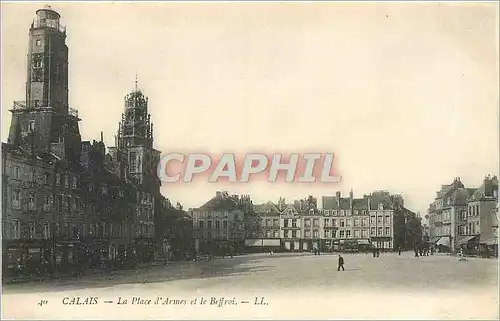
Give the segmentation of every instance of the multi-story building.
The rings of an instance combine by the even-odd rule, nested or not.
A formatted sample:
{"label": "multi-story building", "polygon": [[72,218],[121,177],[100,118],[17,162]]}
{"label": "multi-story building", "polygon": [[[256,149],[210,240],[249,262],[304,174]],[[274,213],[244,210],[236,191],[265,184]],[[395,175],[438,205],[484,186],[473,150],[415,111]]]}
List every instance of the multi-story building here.
{"label": "multi-story building", "polygon": [[479,244],[498,248],[498,240],[497,236],[498,220],[497,212],[498,204],[498,181],[497,176],[490,177],[489,175],[484,178],[483,183],[468,199],[467,204],[466,231],[469,236],[479,236]]}
{"label": "multi-story building", "polygon": [[253,205],[249,196],[230,195],[225,191],[217,191],[215,196],[199,208],[189,209],[189,214],[192,218],[193,228],[197,245],[198,252],[227,252],[231,246],[236,251],[241,251],[244,247],[246,233],[245,228],[245,216],[253,211]]}
{"label": "multi-story building", "polygon": [[126,98],[125,111],[115,146],[108,155],[102,138],[99,142],[81,141],[78,112],[68,106],[68,48],[65,42],[66,30],[60,23],[60,15],[49,7],[37,11],[29,32],[28,67],[26,87],[26,101],[14,103],[8,142],[2,144],[2,179],[3,199],[2,203],[3,247],[4,261],[8,267],[18,260],[31,262],[33,266],[66,264],[94,265],[104,261],[120,261],[127,259],[148,260],[152,259],[155,214],[160,213],[166,207],[154,205],[165,203],[159,191],[160,184],[153,169],[159,158],[159,152],[153,149],[153,132],[147,108],[147,100],[137,88]]}
{"label": "multi-story building", "polygon": [[442,186],[440,191],[436,192],[436,196],[434,201],[430,206],[428,211],[429,219],[430,242],[450,251],[454,251],[461,239],[457,237],[459,234],[459,229],[463,234],[463,229],[466,207],[466,200],[472,191],[464,186],[459,177],[456,177],[452,184]]}
{"label": "multi-story building", "polygon": [[300,207],[299,208],[300,203],[295,202],[295,204],[282,204],[280,209],[282,209],[280,216],[280,230],[281,246],[284,250],[289,251],[302,251],[301,243],[302,236],[301,233],[301,225],[302,221],[301,216],[302,211]]}
{"label": "multi-story building", "polygon": [[375,192],[360,199],[354,199],[352,190],[348,198],[341,197],[341,193],[337,191],[336,196],[323,196],[323,214],[332,216],[332,226],[339,226],[336,235],[336,243],[341,245],[346,243],[345,248],[349,245],[355,244],[363,246],[370,246],[382,249],[393,249],[394,238],[393,219],[394,211],[391,206],[392,196],[386,191]]}
{"label": "multi-story building", "polygon": [[443,185],[429,209],[430,240],[438,246],[443,248],[452,252],[458,251],[462,247],[478,246],[481,244],[494,246],[496,233],[494,233],[496,225],[498,225],[495,210],[498,199],[498,180],[496,176],[492,177],[486,176],[483,183],[479,188],[466,188],[460,180],[460,178],[456,178],[452,184],[448,185]]}
{"label": "multi-story building", "polygon": [[248,249],[260,251],[279,250],[281,245],[280,240],[280,216],[281,212],[276,204],[272,202],[268,202],[263,204],[255,204],[253,207],[255,221],[253,220],[254,224],[248,226],[245,244]]}

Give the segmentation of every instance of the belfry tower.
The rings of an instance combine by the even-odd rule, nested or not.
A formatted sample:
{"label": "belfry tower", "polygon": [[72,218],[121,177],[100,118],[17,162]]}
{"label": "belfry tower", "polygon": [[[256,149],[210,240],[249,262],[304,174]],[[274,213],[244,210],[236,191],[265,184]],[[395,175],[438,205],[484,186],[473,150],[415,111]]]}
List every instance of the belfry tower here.
{"label": "belfry tower", "polygon": [[60,15],[49,7],[45,7],[36,11],[36,16],[29,30],[29,40],[27,62],[26,100],[14,102],[12,113],[12,121],[8,141],[12,144],[28,149],[34,152],[51,153],[70,162],[78,162],[81,139],[78,124],[79,120],[77,111],[69,108],[68,93],[68,48],[66,44],[66,28],[60,24]]}
{"label": "belfry tower", "polygon": [[126,155],[128,166],[129,176],[135,179],[142,187],[151,192],[159,192],[160,183],[157,177],[156,170],[160,157],[160,152],[153,148],[153,124],[151,121],[151,116],[148,112],[148,99],[138,87],[137,79],[136,77],[135,87],[132,92],[125,96],[125,108],[116,138],[116,144],[117,149]]}

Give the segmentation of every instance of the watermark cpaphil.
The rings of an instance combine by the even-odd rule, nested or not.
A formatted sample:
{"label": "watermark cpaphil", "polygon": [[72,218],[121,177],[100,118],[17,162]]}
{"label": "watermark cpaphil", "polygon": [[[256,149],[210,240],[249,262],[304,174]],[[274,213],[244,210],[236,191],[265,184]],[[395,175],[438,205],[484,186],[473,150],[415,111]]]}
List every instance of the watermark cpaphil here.
{"label": "watermark cpaphil", "polygon": [[157,167],[158,178],[165,183],[192,182],[194,178],[206,177],[208,182],[222,182],[243,183],[257,180],[271,182],[304,183],[339,183],[342,177],[333,171],[333,162],[335,158],[334,153],[248,153],[239,155],[232,153],[223,153],[219,155],[211,155],[207,153],[169,153],[162,156]]}

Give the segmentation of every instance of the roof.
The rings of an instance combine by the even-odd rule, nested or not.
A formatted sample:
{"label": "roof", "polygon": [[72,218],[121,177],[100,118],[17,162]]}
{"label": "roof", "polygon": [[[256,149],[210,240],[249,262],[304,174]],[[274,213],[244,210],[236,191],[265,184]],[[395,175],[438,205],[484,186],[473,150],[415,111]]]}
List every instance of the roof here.
{"label": "roof", "polygon": [[323,196],[322,200],[323,208],[323,209],[330,210],[339,210],[337,209],[349,210],[351,207],[351,202],[350,198],[338,198],[335,196]]}
{"label": "roof", "polygon": [[467,199],[474,193],[475,189],[471,188],[459,188],[455,190],[451,196],[452,204],[457,205],[467,205]]}
{"label": "roof", "polygon": [[253,205],[254,212],[260,214],[275,214],[273,213],[279,214],[280,212],[277,206],[277,205],[270,201],[266,203]]}
{"label": "roof", "polygon": [[239,209],[239,206],[237,202],[231,197],[224,196],[222,197],[215,196],[200,207],[197,209],[199,210],[224,211],[230,211]]}

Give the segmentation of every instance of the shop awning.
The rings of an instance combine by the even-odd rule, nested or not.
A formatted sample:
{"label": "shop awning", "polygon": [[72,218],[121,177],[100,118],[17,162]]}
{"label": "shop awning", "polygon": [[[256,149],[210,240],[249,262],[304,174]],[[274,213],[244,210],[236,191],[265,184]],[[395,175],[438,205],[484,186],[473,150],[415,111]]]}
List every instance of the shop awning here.
{"label": "shop awning", "polygon": [[441,237],[438,236],[430,238],[430,242],[432,243],[436,243]]}
{"label": "shop awning", "polygon": [[458,240],[457,244],[459,245],[463,245],[466,244],[471,241],[477,237],[476,235],[471,235],[473,236],[465,236]]}
{"label": "shop awning", "polygon": [[358,240],[358,244],[363,245],[370,245],[370,242],[368,240],[362,239],[363,240]]}
{"label": "shop awning", "polygon": [[449,237],[441,237],[436,244],[439,245],[445,246],[446,247],[450,247],[450,242]]}

